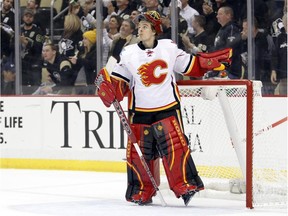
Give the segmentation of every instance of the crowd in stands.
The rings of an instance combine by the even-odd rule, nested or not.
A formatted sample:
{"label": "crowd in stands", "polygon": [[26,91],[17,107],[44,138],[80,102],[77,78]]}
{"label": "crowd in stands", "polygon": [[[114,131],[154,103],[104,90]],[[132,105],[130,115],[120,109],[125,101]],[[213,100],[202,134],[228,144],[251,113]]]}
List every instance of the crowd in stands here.
{"label": "crowd in stands", "polygon": [[[21,11],[20,43],[21,47],[22,88],[23,94],[95,94],[94,80],[97,74],[96,65],[96,40],[97,36],[96,23],[96,0],[63,0],[68,8],[63,20],[63,30],[60,41],[56,43],[49,38],[49,32],[47,26],[43,26],[41,20],[46,19],[39,11],[41,0],[27,0],[27,4]],[[175,3],[178,9],[178,47],[194,55],[200,52],[209,52],[229,47],[233,48],[232,63],[228,70],[228,78],[233,79],[248,79],[247,55],[247,44],[248,30],[246,1],[224,0],[179,0]],[[263,82],[263,94],[278,94],[287,95],[287,0],[254,0],[254,15],[252,32],[255,43],[255,53],[252,58],[255,63],[255,79]],[[119,60],[121,51],[124,47],[138,42],[136,17],[141,13],[152,10],[158,11],[161,16],[163,34],[158,37],[171,39],[171,0],[103,0],[102,49],[102,65],[104,67],[110,55]],[[1,95],[15,95],[15,61],[14,48],[15,44],[14,9],[14,0],[3,0],[1,7]]]}

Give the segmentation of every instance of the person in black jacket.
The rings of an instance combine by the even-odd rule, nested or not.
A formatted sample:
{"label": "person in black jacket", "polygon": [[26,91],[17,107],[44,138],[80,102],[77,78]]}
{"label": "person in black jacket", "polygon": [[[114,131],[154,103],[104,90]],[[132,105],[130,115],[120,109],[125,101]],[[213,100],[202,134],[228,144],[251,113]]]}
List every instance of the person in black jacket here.
{"label": "person in black jacket", "polygon": [[58,43],[59,51],[59,53],[69,58],[70,57],[77,55],[77,53],[79,49],[81,40],[82,40],[82,35],[83,33],[81,29],[81,21],[79,17],[75,14],[77,12],[73,12],[65,16],[64,24],[64,28],[61,39]]}
{"label": "person in black jacket", "polygon": [[79,52],[77,56],[71,57],[70,58],[71,63],[72,61],[73,66],[78,73],[75,83],[74,93],[77,94],[94,94],[96,89],[95,88],[94,81],[96,77],[96,29],[88,31],[87,31],[83,33],[83,49]]}
{"label": "person in black jacket", "polygon": [[182,36],[182,40],[185,46],[186,52],[196,54],[199,52],[207,52],[208,48],[209,50],[212,45],[212,43],[209,39],[209,36],[205,30],[204,28],[206,23],[205,17],[202,15],[195,15],[194,19],[192,22],[192,26],[195,31],[195,35],[194,33],[189,39],[188,35],[184,35]]}
{"label": "person in black jacket", "polygon": [[209,37],[209,43],[210,41],[213,43],[215,39],[215,37],[221,26],[218,22],[216,17],[218,12],[214,11],[212,2],[209,0],[205,0],[202,6],[203,14],[204,15],[206,19],[206,23],[204,27],[204,28],[206,32]]}
{"label": "person in black jacket", "polygon": [[[262,92],[264,94],[272,94],[271,90],[273,89],[272,85],[270,81],[271,65],[271,57],[273,51],[275,47],[272,36],[268,34],[264,31],[261,31],[258,27],[258,23],[256,18],[254,18],[254,25],[252,29],[252,35],[255,45],[255,52],[252,56],[252,60],[255,61],[255,70],[253,79],[257,80],[261,80],[263,85]],[[242,63],[244,71],[244,78],[248,78],[248,40],[247,42],[248,34],[248,24],[247,19],[244,19],[242,25],[242,30],[241,34],[242,40],[242,51],[241,55],[242,59]]]}
{"label": "person in black jacket", "polygon": [[76,74],[72,67],[71,61],[64,56],[60,54],[57,50],[56,46],[50,42],[48,42],[43,44],[42,55],[43,59],[42,74],[41,85],[32,95],[60,94],[71,94],[72,92],[76,77]]}
{"label": "person in black jacket", "polygon": [[35,90],[34,87],[40,85],[41,81],[41,54],[43,43],[43,36],[42,31],[39,27],[34,24],[34,17],[35,15],[32,9],[25,9],[23,16],[23,23],[21,26],[21,34],[20,38],[21,46],[22,68],[22,74],[23,94],[31,94]]}
{"label": "person in black jacket", "polygon": [[13,48],[11,48],[11,40],[14,36],[14,15],[15,17],[13,10],[12,10],[14,2],[13,0],[4,0],[2,4],[2,7],[0,11],[1,19],[0,27],[1,33],[1,48],[0,46],[1,54],[1,58],[10,56],[13,52]]}
{"label": "person in black jacket", "polygon": [[233,10],[231,7],[225,6],[219,9],[217,13],[217,19],[221,26],[215,38],[214,45],[212,49],[212,51],[218,50],[226,48],[232,48],[233,52],[232,61],[231,65],[228,69],[228,77],[231,79],[237,79],[242,78],[241,59],[241,50],[242,42],[241,35],[239,27],[235,24],[234,19],[234,15]]}
{"label": "person in black jacket", "polygon": [[13,60],[12,62],[12,58],[6,58],[4,59],[3,59],[1,67],[2,71],[1,76],[1,95],[15,95],[15,65]]}
{"label": "person in black jacket", "polygon": [[280,92],[275,92],[275,94],[286,95],[287,95],[287,31],[288,27],[287,20],[287,13],[285,13],[282,19],[284,27],[281,32],[276,39],[275,47],[275,51],[272,56],[272,65],[271,80],[272,84],[278,84],[278,88],[276,89]]}
{"label": "person in black jacket", "polygon": [[34,13],[34,24],[38,26],[42,31],[43,36],[44,35],[49,32],[46,32],[46,27],[48,31],[49,25],[48,27],[49,23],[50,16],[48,19],[47,17],[47,13],[43,13],[40,9],[41,0],[27,0],[27,4],[25,9],[29,9],[33,11]]}

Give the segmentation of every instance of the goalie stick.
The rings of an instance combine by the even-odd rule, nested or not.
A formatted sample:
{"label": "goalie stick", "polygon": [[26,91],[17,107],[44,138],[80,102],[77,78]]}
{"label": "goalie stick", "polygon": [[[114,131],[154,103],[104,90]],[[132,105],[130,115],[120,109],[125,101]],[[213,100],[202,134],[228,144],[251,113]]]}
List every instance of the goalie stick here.
{"label": "goalie stick", "polygon": [[[120,119],[120,121],[122,125],[128,136],[132,142],[139,156],[143,166],[148,175],[153,186],[159,195],[161,201],[161,205],[165,207],[167,205],[157,184],[147,164],[139,146],[137,142],[137,140],[131,128],[127,118],[121,105],[117,99],[115,98],[115,99],[112,103]],[[112,71],[117,61],[113,56],[109,57],[108,61],[105,67],[108,73],[111,74]],[[100,76],[96,79],[95,84],[98,89],[100,85],[103,81],[104,80],[102,76]]]}
{"label": "goalie stick", "polygon": [[[255,136],[255,137],[260,135],[270,130],[283,123],[287,121],[288,121],[288,116],[286,117],[285,117],[273,123],[272,124],[265,127],[259,130],[252,135]],[[245,137],[242,141],[242,142],[246,142],[246,138]]]}
{"label": "goalie stick", "polygon": [[254,135],[257,136],[265,132],[270,130],[271,129],[287,121],[288,119],[288,117],[285,117],[281,119],[272,124],[267,126],[268,127],[263,128],[255,133]]}

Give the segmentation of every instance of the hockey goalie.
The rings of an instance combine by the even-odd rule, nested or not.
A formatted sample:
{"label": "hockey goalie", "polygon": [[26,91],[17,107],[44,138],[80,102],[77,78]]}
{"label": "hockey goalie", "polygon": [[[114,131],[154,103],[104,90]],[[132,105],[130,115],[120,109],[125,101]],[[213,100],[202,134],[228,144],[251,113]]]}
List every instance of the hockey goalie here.
{"label": "hockey goalie", "polygon": [[[211,53],[200,53],[196,56],[188,54],[177,47],[177,45],[168,39],[157,40],[157,35],[162,34],[161,22],[160,15],[155,11],[150,11],[138,16],[138,33],[140,41],[138,44],[129,45],[122,50],[120,57],[120,61],[114,66],[110,75],[104,67],[97,75],[105,78],[99,85],[97,93],[105,105],[109,108],[114,100],[121,101],[127,93],[129,96],[129,103],[128,107],[129,111],[128,117],[131,128],[147,164],[158,186],[160,185],[159,162],[159,158],[161,158],[170,188],[174,193],[177,198],[182,198],[186,206],[195,193],[204,189],[204,185],[198,173],[187,144],[187,139],[184,134],[180,109],[180,99],[174,72],[187,76],[202,77],[205,72],[210,70],[219,71],[224,70],[229,63],[232,53],[232,49],[227,49]],[[127,176],[128,180],[126,194],[126,201],[133,202],[144,205],[152,202],[152,198],[157,192],[141,162],[132,141],[128,139],[126,155],[127,159]]]}

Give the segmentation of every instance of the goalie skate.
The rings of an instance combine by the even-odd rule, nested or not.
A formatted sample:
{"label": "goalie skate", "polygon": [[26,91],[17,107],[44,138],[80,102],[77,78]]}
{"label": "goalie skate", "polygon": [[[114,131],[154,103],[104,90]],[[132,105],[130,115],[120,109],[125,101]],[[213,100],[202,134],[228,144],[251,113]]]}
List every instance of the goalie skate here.
{"label": "goalie skate", "polygon": [[141,199],[139,200],[133,200],[131,201],[141,206],[143,206],[148,205],[153,203],[153,202],[152,198],[148,200],[144,202],[143,203]]}
{"label": "goalie skate", "polygon": [[184,201],[185,206],[187,206],[193,197],[196,193],[198,191],[189,191],[189,192],[183,195],[182,194],[182,198]]}

